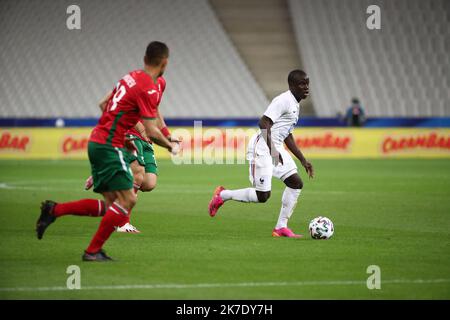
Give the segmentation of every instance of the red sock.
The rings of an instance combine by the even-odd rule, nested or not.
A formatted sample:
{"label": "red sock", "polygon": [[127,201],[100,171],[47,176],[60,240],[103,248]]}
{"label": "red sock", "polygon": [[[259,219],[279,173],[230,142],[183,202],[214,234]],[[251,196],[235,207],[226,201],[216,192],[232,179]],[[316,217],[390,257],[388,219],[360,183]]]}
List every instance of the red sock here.
{"label": "red sock", "polygon": [[99,251],[115,229],[115,227],[121,226],[125,224],[129,218],[129,212],[123,208],[115,202],[109,207],[101,221],[98,229],[91,242],[89,246],[86,250],[87,253],[95,253]]}
{"label": "red sock", "polygon": [[59,217],[65,215],[69,215],[88,216],[97,217],[103,215],[105,212],[105,205],[104,201],[97,199],[84,199],[82,200],[58,204],[54,207],[53,216]]}

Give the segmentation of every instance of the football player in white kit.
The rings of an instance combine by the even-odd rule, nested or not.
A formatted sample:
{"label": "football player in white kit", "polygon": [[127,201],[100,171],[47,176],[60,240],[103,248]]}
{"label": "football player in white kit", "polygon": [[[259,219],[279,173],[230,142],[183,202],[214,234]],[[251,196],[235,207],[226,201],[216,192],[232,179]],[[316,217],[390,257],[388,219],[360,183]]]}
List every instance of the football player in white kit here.
{"label": "football player in white kit", "polygon": [[305,169],[311,179],[314,175],[314,170],[312,164],[306,160],[296,144],[292,132],[298,121],[300,101],[309,95],[309,78],[303,70],[292,70],[288,76],[289,90],[275,97],[259,121],[259,130],[250,140],[247,151],[247,158],[250,164],[249,171],[252,188],[233,190],[228,190],[221,186],[216,188],[212,199],[209,204],[209,214],[213,218],[223,203],[229,200],[244,202],[264,203],[269,199],[271,192],[271,185],[272,175],[285,182],[286,187],[282,196],[282,205],[277,223],[272,232],[272,236],[298,238],[302,236],[294,233],[287,225],[292,214],[303,186],[303,183],[297,171],[297,166],[288,151],[284,148],[283,143],[295,156]]}

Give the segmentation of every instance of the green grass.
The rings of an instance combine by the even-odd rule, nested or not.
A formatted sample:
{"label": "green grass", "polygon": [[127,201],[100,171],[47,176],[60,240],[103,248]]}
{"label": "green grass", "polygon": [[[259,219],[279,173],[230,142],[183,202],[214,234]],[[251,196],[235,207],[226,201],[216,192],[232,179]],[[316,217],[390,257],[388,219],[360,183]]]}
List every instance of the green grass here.
{"label": "green grass", "polygon": [[[132,214],[132,221],[143,233],[136,235],[115,233],[104,247],[117,262],[100,264],[81,262],[80,257],[98,226],[99,218],[69,216],[60,218],[48,230],[43,240],[37,241],[34,231],[40,201],[44,199],[64,201],[95,197],[94,193],[82,191],[85,178],[89,175],[88,161],[0,161],[0,299],[32,298],[97,299],[450,299],[450,160],[315,160],[316,179],[305,179],[305,186],[290,225],[295,231],[307,234],[307,223],[316,216],[325,215],[333,220],[335,227],[333,239],[326,241],[313,240],[308,236],[303,239],[277,239],[270,236],[277,218],[283,185],[274,179],[272,198],[265,204],[226,203],[214,220],[207,215],[207,206],[215,185],[222,184],[229,188],[248,187],[247,165],[200,166],[196,165],[175,166],[161,160],[159,185],[153,193],[140,193],[138,203]],[[7,290],[3,288],[18,288],[65,287],[67,278],[66,269],[69,265],[81,266],[81,287],[120,285],[189,284],[194,286],[183,288],[160,288],[154,287],[114,290]],[[368,276],[366,270],[369,265],[378,265],[381,269],[381,290],[368,290],[365,283]],[[197,284],[240,284],[240,286],[201,287]],[[268,283],[277,285],[247,286],[242,283]],[[411,282],[419,279],[426,280],[445,279],[440,282]],[[341,281],[358,281],[347,285]]]}

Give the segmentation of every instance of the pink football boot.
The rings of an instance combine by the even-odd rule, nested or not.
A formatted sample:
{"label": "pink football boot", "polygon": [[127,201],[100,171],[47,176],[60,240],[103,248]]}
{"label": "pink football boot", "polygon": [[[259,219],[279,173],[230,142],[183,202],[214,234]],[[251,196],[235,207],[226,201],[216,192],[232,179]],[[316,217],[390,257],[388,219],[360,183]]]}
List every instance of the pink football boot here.
{"label": "pink football boot", "polygon": [[220,192],[225,189],[224,188],[223,186],[218,186],[215,190],[212,199],[209,204],[209,215],[213,218],[216,214],[219,208],[223,205],[224,201],[220,196]]}
{"label": "pink football boot", "polygon": [[290,229],[286,227],[284,228],[274,229],[272,233],[272,236],[275,237],[283,237],[296,238],[300,238],[303,236],[299,234],[296,234]]}

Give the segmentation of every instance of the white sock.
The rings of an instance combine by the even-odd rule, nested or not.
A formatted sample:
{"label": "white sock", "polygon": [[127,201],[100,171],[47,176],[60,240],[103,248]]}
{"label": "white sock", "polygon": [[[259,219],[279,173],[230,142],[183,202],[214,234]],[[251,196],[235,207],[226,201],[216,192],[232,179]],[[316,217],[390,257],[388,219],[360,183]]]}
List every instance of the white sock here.
{"label": "white sock", "polygon": [[229,200],[233,200],[243,202],[255,202],[255,203],[259,202],[257,197],[256,190],[253,188],[245,188],[247,189],[229,190],[225,190],[221,191],[220,195],[223,200],[225,201]]}
{"label": "white sock", "polygon": [[279,218],[277,224],[275,228],[277,229],[282,228],[286,228],[287,226],[288,221],[292,214],[294,210],[297,203],[297,200],[301,192],[301,189],[294,189],[287,187],[286,187],[283,193],[282,198],[282,206],[280,211]]}

